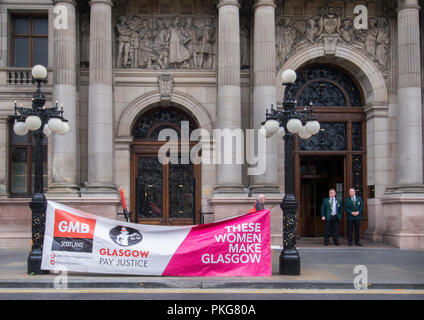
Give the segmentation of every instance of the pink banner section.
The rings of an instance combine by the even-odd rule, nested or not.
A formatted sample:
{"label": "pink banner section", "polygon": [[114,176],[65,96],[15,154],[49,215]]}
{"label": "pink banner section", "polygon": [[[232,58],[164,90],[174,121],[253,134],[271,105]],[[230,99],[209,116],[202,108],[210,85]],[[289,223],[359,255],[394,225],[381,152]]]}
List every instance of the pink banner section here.
{"label": "pink banner section", "polygon": [[162,275],[167,276],[272,276],[272,262],[270,242],[270,210],[263,210],[258,212],[252,213],[213,223],[194,226],[173,255]]}

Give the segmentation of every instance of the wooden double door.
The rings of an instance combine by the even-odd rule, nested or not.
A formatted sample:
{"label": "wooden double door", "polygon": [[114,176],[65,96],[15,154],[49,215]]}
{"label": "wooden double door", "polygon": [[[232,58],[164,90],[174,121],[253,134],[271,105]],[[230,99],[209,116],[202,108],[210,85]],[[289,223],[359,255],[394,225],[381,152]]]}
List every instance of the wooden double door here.
{"label": "wooden double door", "polygon": [[200,220],[199,214],[200,208],[200,166],[183,160],[184,156],[180,153],[176,164],[158,157],[160,147],[163,143],[153,142],[137,142],[132,146],[131,169],[131,204],[134,209],[133,219],[135,223],[166,225],[185,225],[198,224]]}

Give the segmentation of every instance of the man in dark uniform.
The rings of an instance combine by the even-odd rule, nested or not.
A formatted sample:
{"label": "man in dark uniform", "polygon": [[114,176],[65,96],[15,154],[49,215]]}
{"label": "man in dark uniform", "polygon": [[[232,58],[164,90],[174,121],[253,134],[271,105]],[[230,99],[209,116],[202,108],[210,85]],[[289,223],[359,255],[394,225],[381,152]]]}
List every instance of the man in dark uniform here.
{"label": "man in dark uniform", "polygon": [[352,247],[352,235],[353,227],[355,227],[355,244],[358,246],[363,246],[360,242],[360,222],[363,217],[363,212],[364,206],[362,198],[360,196],[356,196],[355,188],[351,188],[349,191],[349,197],[345,201],[345,209],[347,213],[347,231],[348,245]]}
{"label": "man in dark uniform", "polygon": [[333,189],[329,189],[329,197],[324,199],[321,206],[321,216],[324,223],[324,239],[325,237],[324,244],[328,246],[330,236],[332,236],[335,245],[339,245],[338,236],[340,220],[341,220],[343,212],[342,205],[336,198],[336,191]]}

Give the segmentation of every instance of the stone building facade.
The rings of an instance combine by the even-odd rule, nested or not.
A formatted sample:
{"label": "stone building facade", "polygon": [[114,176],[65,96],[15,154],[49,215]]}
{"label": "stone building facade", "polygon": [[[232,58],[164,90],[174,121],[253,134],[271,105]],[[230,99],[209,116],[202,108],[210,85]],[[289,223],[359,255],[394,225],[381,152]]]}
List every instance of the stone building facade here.
{"label": "stone building facade", "polygon": [[[29,107],[35,88],[30,76],[31,66],[40,62],[48,67],[48,79],[43,87],[49,106],[56,101],[62,104],[72,129],[67,135],[51,135],[46,142],[46,198],[106,217],[122,219],[117,187],[123,188],[135,222],[175,225],[214,221],[246,212],[252,207],[257,194],[264,193],[271,208],[272,244],[282,244],[282,220],[279,205],[284,195],[283,142],[274,137],[266,141],[266,169],[264,174],[248,176],[248,164],[160,164],[157,155],[160,147],[159,128],[172,128],[182,135],[181,120],[189,123],[188,130],[205,129],[214,145],[213,129],[259,129],[269,107],[282,108],[283,96],[295,98],[300,107],[312,104],[322,129],[318,135],[308,141],[297,140],[295,148],[295,178],[296,196],[300,204],[298,212],[298,237],[322,235],[323,226],[319,218],[319,203],[332,186],[343,199],[352,185],[365,198],[366,206],[362,235],[374,241],[383,241],[402,248],[424,248],[423,121],[424,56],[424,25],[423,0],[380,0],[360,1],[324,0],[85,0],[0,0],[0,246],[29,245],[31,216],[28,206],[32,185],[31,137],[16,137],[11,129],[14,101]],[[282,71],[289,68],[297,70],[298,80],[285,94],[280,80]],[[367,8],[366,29],[356,28],[357,5]],[[347,223],[343,219],[342,236]]]}

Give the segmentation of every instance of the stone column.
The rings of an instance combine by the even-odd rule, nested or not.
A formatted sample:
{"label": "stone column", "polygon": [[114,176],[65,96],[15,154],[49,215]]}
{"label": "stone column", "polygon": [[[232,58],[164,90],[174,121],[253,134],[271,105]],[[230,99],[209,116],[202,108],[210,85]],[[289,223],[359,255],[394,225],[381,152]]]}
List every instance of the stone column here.
{"label": "stone column", "polygon": [[[265,118],[266,109],[270,109],[272,104],[275,109],[277,105],[276,96],[275,78],[276,76],[275,35],[275,7],[274,0],[257,0],[254,6],[254,33],[253,44],[254,48],[253,77],[253,121],[254,129],[259,129]],[[252,177],[251,192],[255,194],[262,193],[279,193],[278,182],[277,143],[284,143],[275,136],[271,138],[267,139],[266,151],[266,170],[264,174]]]}
{"label": "stone column", "polygon": [[398,98],[398,187],[411,190],[419,187],[423,192],[422,183],[423,185],[422,152],[422,117],[420,59],[419,14],[418,0],[398,0],[398,22],[398,88],[397,92]]}
{"label": "stone column", "polygon": [[76,63],[77,59],[76,52],[76,20],[75,9],[76,3],[72,0],[55,0],[53,5],[57,6],[66,7],[68,25],[63,28],[54,28],[53,45],[53,66],[54,70],[53,79],[53,101],[56,100],[64,109],[64,117],[69,121],[70,131],[64,135],[52,134],[52,183],[49,189],[49,194],[56,194],[77,195],[79,191],[77,172],[77,156],[78,152],[77,141],[76,104]]}
{"label": "stone column", "polygon": [[[216,127],[219,129],[231,129],[229,130],[241,129],[241,100],[240,77],[240,41],[239,18],[239,4],[237,0],[221,0],[217,7],[219,11],[218,60],[218,86],[217,109],[217,123]],[[242,185],[242,164],[236,164],[234,154],[236,150],[233,142],[232,151],[233,160],[231,164],[217,164],[217,178],[215,190],[215,194],[239,194],[244,193]],[[220,150],[224,150],[223,143]],[[215,137],[215,143],[217,143],[217,137]]]}
{"label": "stone column", "polygon": [[7,62],[7,50],[8,32],[8,28],[7,9],[5,8],[1,8],[0,11],[0,67],[6,67],[8,63]]}
{"label": "stone column", "polygon": [[419,11],[418,0],[398,0],[397,22],[398,28],[397,62],[398,66],[397,111],[397,121],[398,139],[397,143],[398,153],[398,179],[396,188],[388,188],[382,201],[385,221],[385,228],[382,236],[383,241],[404,249],[424,249],[424,215],[422,209],[424,205],[424,194],[422,160],[422,118],[421,89],[419,21]]}
{"label": "stone column", "polygon": [[106,193],[115,193],[115,187],[113,183],[113,112],[112,71],[112,16],[111,12],[112,0],[91,0],[89,3],[91,8],[90,25],[90,45],[89,86],[88,121],[88,180],[87,193],[103,194]]}

